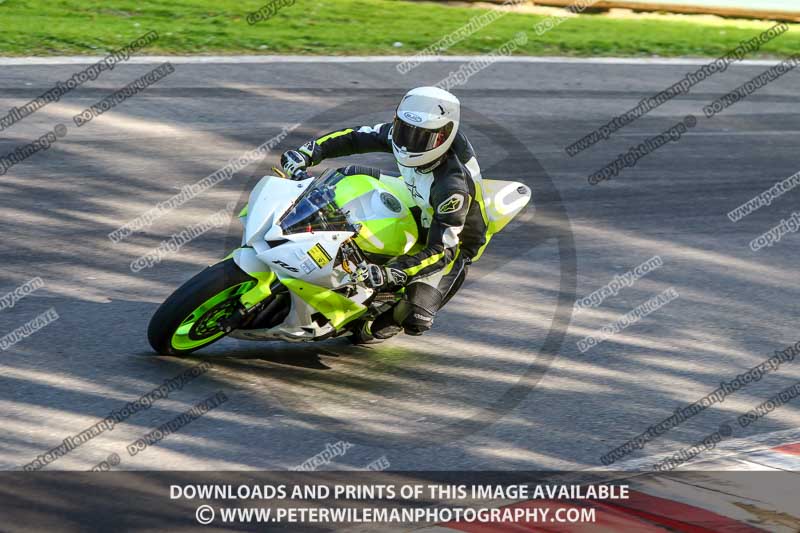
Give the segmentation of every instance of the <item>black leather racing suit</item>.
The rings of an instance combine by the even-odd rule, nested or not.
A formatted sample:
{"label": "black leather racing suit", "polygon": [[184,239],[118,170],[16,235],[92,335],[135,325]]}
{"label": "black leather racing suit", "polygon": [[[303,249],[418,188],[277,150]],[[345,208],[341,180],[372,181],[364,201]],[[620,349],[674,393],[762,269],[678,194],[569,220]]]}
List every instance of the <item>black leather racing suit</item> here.
{"label": "black leather racing suit", "polygon": [[[436,313],[459,289],[466,275],[469,264],[480,256],[486,243],[487,222],[482,195],[480,170],[471,145],[462,132],[457,132],[454,142],[446,154],[425,168],[397,167],[417,205],[412,211],[420,229],[420,240],[427,245],[417,253],[396,258],[387,265],[402,270],[408,275],[406,298],[393,310],[377,318],[371,329],[376,333],[383,328],[400,325],[409,334],[418,335],[430,328]],[[299,149],[315,165],[326,159],[372,152],[392,152],[390,134],[391,122],[334,131],[309,142]],[[350,166],[341,170],[347,174],[366,174],[379,179],[381,170],[358,166]]]}

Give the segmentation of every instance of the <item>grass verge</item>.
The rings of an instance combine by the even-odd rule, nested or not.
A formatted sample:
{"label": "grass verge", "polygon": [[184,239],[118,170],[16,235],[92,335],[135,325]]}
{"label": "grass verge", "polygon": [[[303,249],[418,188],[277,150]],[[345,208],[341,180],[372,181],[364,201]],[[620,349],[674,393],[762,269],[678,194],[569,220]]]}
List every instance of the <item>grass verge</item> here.
{"label": "grass verge", "polygon": [[[153,29],[161,38],[138,54],[321,54],[347,55],[370,54],[412,54],[427,47],[482,13],[481,9],[449,6],[435,3],[392,0],[300,0],[279,9],[275,16],[252,25],[247,23],[247,15],[265,5],[264,0],[105,0],[99,3],[80,0],[0,0],[0,54],[8,56],[99,55],[116,48]],[[441,53],[448,54],[480,54],[493,51],[523,30],[529,37],[527,43],[515,50],[514,54],[585,56],[718,56],[773,24],[736,21],[710,23],[699,17],[697,21],[612,18],[588,14],[572,18],[541,36],[537,36],[533,28],[545,16],[511,12]],[[800,53],[800,25],[791,25],[790,31],[764,46],[754,57],[784,57]]]}

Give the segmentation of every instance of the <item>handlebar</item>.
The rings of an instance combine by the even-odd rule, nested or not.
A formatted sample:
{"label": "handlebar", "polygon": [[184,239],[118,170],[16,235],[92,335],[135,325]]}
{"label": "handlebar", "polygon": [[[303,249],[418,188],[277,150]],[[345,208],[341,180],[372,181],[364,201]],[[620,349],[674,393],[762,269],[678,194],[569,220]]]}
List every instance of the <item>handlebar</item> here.
{"label": "handlebar", "polygon": [[294,180],[298,181],[305,180],[313,177],[304,170],[302,169],[298,169],[291,175],[291,179]]}

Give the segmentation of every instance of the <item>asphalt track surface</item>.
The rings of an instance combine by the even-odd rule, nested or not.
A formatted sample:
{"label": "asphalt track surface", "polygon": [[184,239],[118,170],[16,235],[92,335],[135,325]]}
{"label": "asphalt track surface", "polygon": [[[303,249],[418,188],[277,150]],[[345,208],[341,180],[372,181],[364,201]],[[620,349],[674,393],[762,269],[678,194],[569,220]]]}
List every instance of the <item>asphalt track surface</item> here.
{"label": "asphalt track surface", "polygon": [[[314,344],[258,343],[225,339],[187,359],[153,357],[145,336],[149,317],[173,289],[237,244],[238,222],[208,232],[152,268],[134,274],[128,265],[171,235],[211,216],[232,200],[243,206],[250,188],[279,156],[255,164],[116,245],[107,238],[110,232],[294,123],[301,124],[280,147],[295,146],[323,130],[389,120],[396,101],[411,86],[437,83],[460,63],[424,64],[402,77],[391,63],[176,64],[175,73],[79,129],[70,118],[157,65],[121,65],[0,133],[2,155],[64,123],[69,133],[47,151],[33,155],[0,178],[0,294],[38,275],[46,285],[0,314],[0,333],[7,334],[53,306],[61,318],[0,353],[0,468],[16,469],[202,360],[213,364],[207,373],[54,462],[46,468],[86,470],[115,453],[122,459],[116,469],[287,469],[342,440],[354,445],[322,469],[360,468],[384,455],[393,470],[571,470],[601,466],[600,456],[798,339],[797,235],[789,234],[773,247],[751,252],[747,243],[791,215],[800,191],[791,191],[735,224],[725,214],[800,169],[797,147],[800,124],[797,73],[791,73],[712,119],[702,117],[701,107],[766,69],[762,66],[732,66],[574,158],[563,147],[697,68],[684,65],[557,63],[499,63],[454,89],[465,107],[464,129],[474,144],[486,178],[520,180],[533,188],[536,206],[492,242],[485,259],[475,264],[463,289],[440,314],[431,333],[422,338],[400,337],[376,347],[353,348],[343,339]],[[750,385],[662,436],[630,457],[638,458],[675,451],[698,440],[800,378],[796,361]],[[0,80],[0,108],[21,105],[79,69],[77,65],[4,66]],[[679,141],[663,147],[610,181],[590,186],[586,177],[632,146],[672,126],[689,113],[698,116],[698,125]],[[583,354],[576,342],[671,286],[680,297]],[[220,390],[229,401],[132,458],[125,446]],[[664,265],[594,309],[572,313],[570,305],[656,254]],[[800,412],[791,403],[733,436],[742,438],[800,426]],[[360,163],[392,168],[389,155],[367,155],[328,162],[329,166]]]}

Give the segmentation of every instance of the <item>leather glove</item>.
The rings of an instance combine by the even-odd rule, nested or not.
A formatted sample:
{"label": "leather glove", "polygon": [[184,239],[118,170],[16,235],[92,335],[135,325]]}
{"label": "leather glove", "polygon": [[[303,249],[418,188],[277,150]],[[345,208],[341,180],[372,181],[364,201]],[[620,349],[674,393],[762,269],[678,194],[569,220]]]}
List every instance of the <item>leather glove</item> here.
{"label": "leather glove", "polygon": [[306,170],[310,163],[308,157],[303,153],[296,150],[288,150],[282,154],[280,162],[283,169],[289,177],[295,179],[295,173],[300,170]]}
{"label": "leather glove", "polygon": [[377,290],[403,287],[406,283],[408,278],[405,272],[396,268],[381,266],[374,264],[368,264],[364,267],[364,283],[371,288]]}

